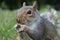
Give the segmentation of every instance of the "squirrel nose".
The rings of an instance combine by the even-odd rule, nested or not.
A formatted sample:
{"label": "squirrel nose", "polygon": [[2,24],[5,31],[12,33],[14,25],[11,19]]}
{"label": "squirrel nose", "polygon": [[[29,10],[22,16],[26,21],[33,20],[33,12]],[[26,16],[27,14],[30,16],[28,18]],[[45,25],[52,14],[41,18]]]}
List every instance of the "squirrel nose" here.
{"label": "squirrel nose", "polygon": [[20,27],[21,29],[21,26],[19,25],[18,24],[16,28],[18,31]]}
{"label": "squirrel nose", "polygon": [[18,18],[16,19],[17,23],[20,23],[20,19]]}

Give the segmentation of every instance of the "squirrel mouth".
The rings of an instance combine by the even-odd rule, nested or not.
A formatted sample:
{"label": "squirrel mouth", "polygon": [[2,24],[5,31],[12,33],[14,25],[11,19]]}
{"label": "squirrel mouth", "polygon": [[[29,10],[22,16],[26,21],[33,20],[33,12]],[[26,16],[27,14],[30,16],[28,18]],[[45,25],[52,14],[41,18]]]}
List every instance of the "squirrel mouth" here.
{"label": "squirrel mouth", "polygon": [[23,23],[19,23],[22,25],[25,25],[24,21]]}

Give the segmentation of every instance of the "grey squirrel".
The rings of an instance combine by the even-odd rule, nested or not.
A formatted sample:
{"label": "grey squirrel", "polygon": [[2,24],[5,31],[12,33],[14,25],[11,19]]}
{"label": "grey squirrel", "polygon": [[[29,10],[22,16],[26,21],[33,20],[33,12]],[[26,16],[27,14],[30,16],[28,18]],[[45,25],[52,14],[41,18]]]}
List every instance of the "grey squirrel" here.
{"label": "grey squirrel", "polygon": [[26,2],[24,2],[22,7],[17,11],[17,18],[16,19],[17,23],[16,28],[19,33],[26,32],[29,36],[30,38],[31,36],[32,40],[59,40],[57,32],[54,25],[52,24],[47,20],[41,17],[39,13],[38,12],[37,7],[37,3],[36,0],[33,4],[33,6],[26,6],[25,3]]}

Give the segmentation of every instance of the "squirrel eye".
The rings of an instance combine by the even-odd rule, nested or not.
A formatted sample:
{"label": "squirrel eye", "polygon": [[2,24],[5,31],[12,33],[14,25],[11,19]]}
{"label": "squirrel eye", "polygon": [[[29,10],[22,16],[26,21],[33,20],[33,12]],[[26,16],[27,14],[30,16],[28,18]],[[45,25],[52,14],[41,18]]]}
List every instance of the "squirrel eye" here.
{"label": "squirrel eye", "polygon": [[27,13],[27,14],[31,14],[31,10],[30,9]]}

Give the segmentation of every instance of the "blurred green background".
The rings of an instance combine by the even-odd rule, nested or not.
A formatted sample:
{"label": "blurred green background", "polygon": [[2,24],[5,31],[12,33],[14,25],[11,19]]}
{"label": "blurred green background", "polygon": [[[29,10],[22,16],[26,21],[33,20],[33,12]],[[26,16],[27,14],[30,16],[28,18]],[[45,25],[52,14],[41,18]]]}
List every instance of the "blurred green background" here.
{"label": "blurred green background", "polygon": [[[17,9],[19,9],[22,5],[23,1],[24,2],[28,3],[25,5],[32,5],[32,3],[36,0],[0,0],[0,40],[15,40],[18,34],[16,30],[13,28],[16,22],[16,13]],[[57,23],[58,28],[57,26],[57,31],[60,37],[60,2],[59,4],[60,0],[37,0],[38,4],[38,8],[40,13],[45,12],[43,11],[48,11],[48,9],[46,5],[50,5],[57,10],[57,15],[58,15],[57,19],[58,25]]]}

